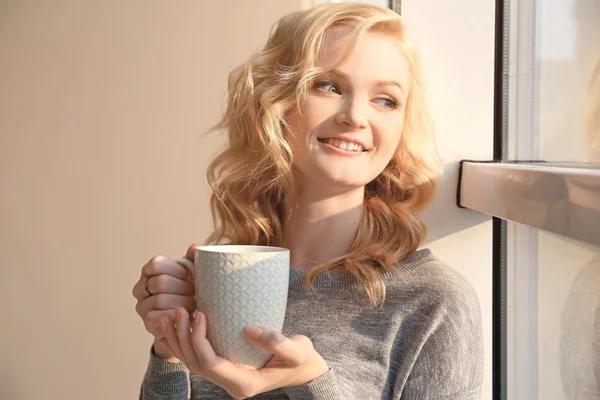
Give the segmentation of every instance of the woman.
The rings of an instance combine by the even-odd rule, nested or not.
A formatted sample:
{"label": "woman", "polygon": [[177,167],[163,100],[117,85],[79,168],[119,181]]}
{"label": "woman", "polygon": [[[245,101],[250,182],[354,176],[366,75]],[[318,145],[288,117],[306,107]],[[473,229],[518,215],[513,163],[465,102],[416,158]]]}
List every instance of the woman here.
{"label": "woman", "polygon": [[[189,389],[192,399],[254,398],[265,399],[478,399],[482,380],[482,336],[479,304],[473,289],[461,275],[435,258],[428,249],[417,250],[425,235],[425,227],[417,214],[432,199],[438,166],[431,123],[424,98],[422,78],[415,52],[406,41],[402,20],[394,12],[367,4],[328,4],[280,18],[264,49],[230,74],[228,107],[219,127],[229,132],[229,146],[211,164],[207,175],[213,189],[211,205],[216,228],[208,243],[256,244],[289,247],[291,254],[290,284],[287,314],[282,334],[250,326],[245,332],[251,342],[275,354],[262,370],[244,370],[215,355],[205,336],[206,318],[194,309],[192,282],[184,267],[163,257],[155,257],[142,268],[142,276],[132,291],[138,302],[136,309],[155,340],[140,399],[187,399]],[[193,246],[188,249],[186,257],[193,259]]]}

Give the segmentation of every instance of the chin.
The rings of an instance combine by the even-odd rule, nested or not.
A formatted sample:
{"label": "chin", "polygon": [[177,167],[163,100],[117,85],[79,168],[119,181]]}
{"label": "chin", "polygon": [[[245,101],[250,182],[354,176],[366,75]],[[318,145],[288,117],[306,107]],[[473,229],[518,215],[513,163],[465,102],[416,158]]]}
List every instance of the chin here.
{"label": "chin", "polygon": [[350,190],[363,187],[370,181],[353,176],[342,175],[324,172],[322,180],[324,184],[330,187],[334,187],[342,189]]}

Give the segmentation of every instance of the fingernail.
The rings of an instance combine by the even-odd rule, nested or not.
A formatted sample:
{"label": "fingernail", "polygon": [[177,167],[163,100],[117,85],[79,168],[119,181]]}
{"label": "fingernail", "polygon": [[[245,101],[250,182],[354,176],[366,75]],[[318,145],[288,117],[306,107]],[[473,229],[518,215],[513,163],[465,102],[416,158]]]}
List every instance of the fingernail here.
{"label": "fingernail", "polygon": [[163,319],[159,320],[159,328],[162,332],[163,333],[167,332],[166,331],[166,324]]}
{"label": "fingernail", "polygon": [[194,319],[194,323],[197,324],[198,324],[200,320],[200,316],[199,311],[195,310],[197,311],[194,311],[193,315]]}
{"label": "fingernail", "polygon": [[177,308],[176,311],[176,321],[179,323],[182,317],[182,314],[179,308]]}
{"label": "fingernail", "polygon": [[262,334],[264,330],[260,327],[254,325],[250,325],[246,327],[246,333],[248,337],[255,339],[259,338]]}

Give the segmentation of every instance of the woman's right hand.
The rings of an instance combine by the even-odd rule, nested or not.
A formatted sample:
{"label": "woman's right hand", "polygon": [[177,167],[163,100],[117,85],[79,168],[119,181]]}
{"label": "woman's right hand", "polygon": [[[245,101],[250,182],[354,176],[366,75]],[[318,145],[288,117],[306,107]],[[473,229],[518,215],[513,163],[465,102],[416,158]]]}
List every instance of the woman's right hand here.
{"label": "woman's right hand", "polygon": [[[140,278],[133,287],[132,294],[137,300],[136,311],[143,320],[146,330],[155,337],[154,346],[155,354],[161,358],[175,361],[173,355],[159,341],[166,336],[160,328],[160,319],[166,317],[172,325],[176,322],[176,307],[184,307],[191,315],[196,307],[194,296],[195,290],[193,275],[183,265],[162,256],[155,256],[142,267]],[[198,245],[194,244],[188,248],[185,257],[193,262],[195,249]]]}

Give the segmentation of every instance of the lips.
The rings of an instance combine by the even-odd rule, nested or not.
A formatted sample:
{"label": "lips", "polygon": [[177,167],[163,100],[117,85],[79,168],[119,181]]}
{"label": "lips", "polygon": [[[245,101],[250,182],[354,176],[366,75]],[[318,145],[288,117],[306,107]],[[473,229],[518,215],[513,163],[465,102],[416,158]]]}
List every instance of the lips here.
{"label": "lips", "polygon": [[369,150],[369,147],[362,141],[356,138],[345,135],[337,135],[335,136],[319,138],[316,139],[322,143],[325,143],[345,151],[356,152],[365,152]]}
{"label": "lips", "polygon": [[319,139],[319,141],[323,143],[328,144],[341,150],[358,153],[365,151],[361,145],[343,140],[330,138],[325,139]]}

